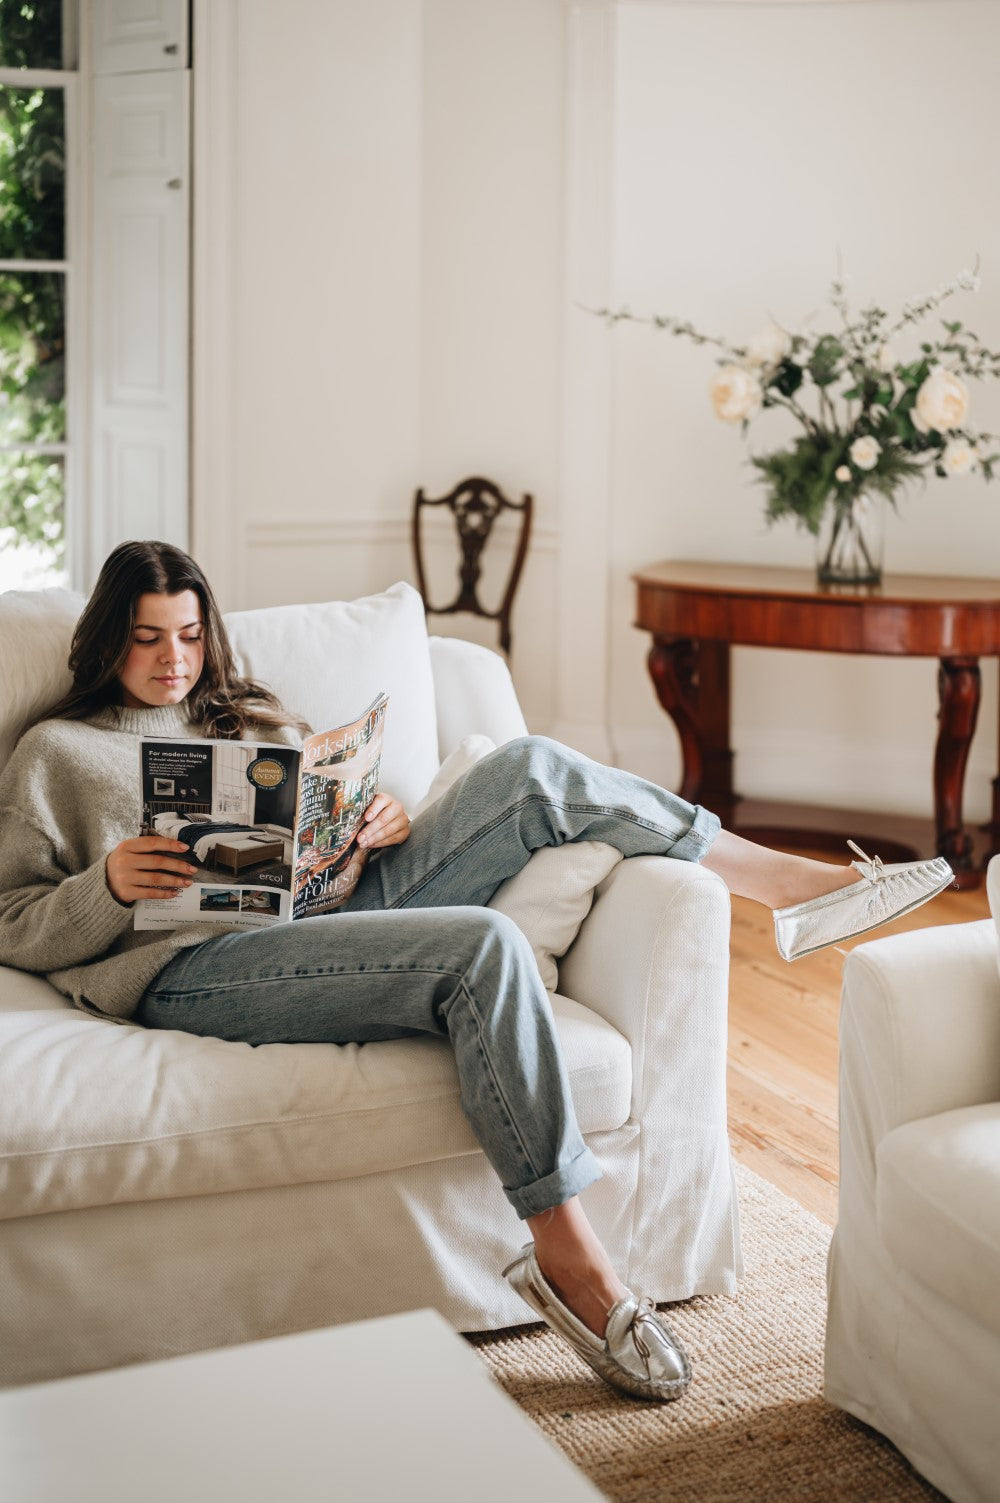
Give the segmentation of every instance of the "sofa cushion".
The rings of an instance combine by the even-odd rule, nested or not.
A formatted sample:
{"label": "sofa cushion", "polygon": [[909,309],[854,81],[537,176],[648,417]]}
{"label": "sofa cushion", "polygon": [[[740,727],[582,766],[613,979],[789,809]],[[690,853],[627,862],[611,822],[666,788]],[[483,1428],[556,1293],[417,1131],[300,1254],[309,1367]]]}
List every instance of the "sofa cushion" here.
{"label": "sofa cushion", "polygon": [[877,1218],[879,1234],[891,1258],[921,1284],[934,1290],[977,1324],[984,1324],[1000,1337],[1000,1304],[994,1296],[1000,1253],[1000,1103],[965,1107],[908,1122],[886,1135],[877,1152]]}
{"label": "sofa cushion", "polygon": [[[478,1151],[478,1144],[461,1110],[453,1053],[445,1040],[421,1038],[362,1045],[249,1045],[98,1020],[77,1011],[40,978],[0,967],[0,1219],[87,1207],[342,1179]],[[632,1056],[626,1039],[592,1012],[572,1001],[555,997],[553,1005],[581,1128],[585,1133],[617,1128],[629,1118]]]}
{"label": "sofa cushion", "polygon": [[384,592],[348,602],[279,606],[232,613],[224,617],[242,671],[272,688],[287,707],[303,716],[317,732],[354,720],[383,689],[390,698],[385,723],[381,784],[411,811],[426,791],[438,767],[438,735],[434,685],[423,605],[418,592],[401,581]]}
{"label": "sofa cushion", "polygon": [[[438,734],[434,684],[422,601],[413,588],[402,581],[383,592],[349,602],[280,606],[225,615],[241,671],[272,686],[285,704],[305,717],[318,730],[355,718],[383,687],[390,695],[383,755],[383,784],[411,810],[425,792],[438,767]],[[0,769],[6,763],[25,723],[45,710],[70,686],[67,660],[74,627],[85,602],[81,595],[60,588],[34,591],[9,591],[0,596]]]}
{"label": "sofa cushion", "polygon": [[0,770],[5,766],[26,723],[41,714],[68,690],[71,680],[67,664],[73,630],[84,603],[82,596],[62,588],[31,591],[8,591],[0,595]]}
{"label": "sofa cushion", "polygon": [[[512,918],[530,942],[546,990],[554,993],[558,987],[557,961],[568,951],[592,905],[596,888],[623,858],[621,852],[601,841],[578,841],[536,850],[521,871],[498,887],[488,906]],[[489,737],[477,734],[465,737],[441,765],[417,811],[427,809],[481,758],[497,748]]]}

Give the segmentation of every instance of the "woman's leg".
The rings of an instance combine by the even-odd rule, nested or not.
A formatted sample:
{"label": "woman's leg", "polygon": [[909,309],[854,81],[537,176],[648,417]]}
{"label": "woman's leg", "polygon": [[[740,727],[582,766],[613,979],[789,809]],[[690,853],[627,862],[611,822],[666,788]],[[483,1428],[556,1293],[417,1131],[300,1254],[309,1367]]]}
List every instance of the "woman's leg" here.
{"label": "woman's leg", "polygon": [[135,1019],[142,1024],[250,1043],[297,1042],[360,1043],[429,1033],[449,1037],[455,1053],[463,1108],[513,1207],[532,1233],[540,1266],[580,1320],[600,1336],[609,1310],[626,1293],[576,1196],[601,1173],[579,1132],[552,1017],[530,948],[513,922],[489,910],[460,908],[427,912],[339,914],[217,937],[176,956],[147,991]]}
{"label": "woman's leg", "polygon": [[146,992],[136,1018],[142,1024],[258,1044],[277,1042],[356,1043],[425,1034],[448,1037],[454,1050],[463,1108],[516,1213],[524,1220],[570,1199],[601,1175],[579,1132],[551,1011],[530,946],[512,920],[485,908],[459,908],[397,913],[337,914],[216,937],[175,957]]}
{"label": "woman's leg", "polygon": [[720,875],[731,891],[782,911],[853,886],[861,896],[849,895],[850,911],[837,909],[821,933],[811,934],[812,947],[876,926],[932,896],[952,879],[946,863],[916,863],[914,868],[899,867],[889,883],[881,884],[881,866],[829,863],[763,847],[721,828],[717,816],[645,780],[593,761],[547,738],[525,737],[507,744],[480,761],[416,822],[405,844],[375,853],[346,907],[353,910],[486,903],[503,881],[520,870],[538,847],[585,839],[604,841],[627,855],[652,854],[700,862]]}
{"label": "woman's leg", "polygon": [[857,882],[857,872],[849,865],[837,865],[763,847],[722,829],[701,864],[720,875],[732,893],[764,904],[774,909],[804,902]]}
{"label": "woman's leg", "polygon": [[634,775],[599,764],[545,737],[525,737],[506,744],[477,763],[435,805],[416,820],[406,843],[380,851],[368,864],[354,893],[342,911],[485,904],[505,879],[517,873],[537,848],[582,839],[605,841],[627,855],[654,854],[699,862],[705,855],[719,831],[718,817]]}
{"label": "woman's leg", "polygon": [[603,1336],[609,1310],[628,1294],[584,1212],[581,1202],[575,1197],[527,1220],[538,1262],[544,1275],[563,1301],[592,1332]]}

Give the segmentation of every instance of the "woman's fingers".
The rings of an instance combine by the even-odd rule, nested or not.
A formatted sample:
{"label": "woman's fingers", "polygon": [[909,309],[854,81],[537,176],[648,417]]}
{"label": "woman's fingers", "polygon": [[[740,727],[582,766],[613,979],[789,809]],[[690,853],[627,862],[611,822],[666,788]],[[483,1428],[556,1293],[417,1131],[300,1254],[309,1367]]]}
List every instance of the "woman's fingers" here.
{"label": "woman's fingers", "polygon": [[172,897],[189,885],[197,868],[188,861],[188,848],[181,843],[161,836],[137,837],[122,842],[109,853],[105,865],[107,884],[114,897],[121,903],[131,903],[142,897],[159,898]]}
{"label": "woman's fingers", "polygon": [[378,793],[365,812],[365,822],[359,834],[358,841],[363,848],[373,848],[402,843],[408,837],[410,830],[410,820],[402,805],[386,793]]}

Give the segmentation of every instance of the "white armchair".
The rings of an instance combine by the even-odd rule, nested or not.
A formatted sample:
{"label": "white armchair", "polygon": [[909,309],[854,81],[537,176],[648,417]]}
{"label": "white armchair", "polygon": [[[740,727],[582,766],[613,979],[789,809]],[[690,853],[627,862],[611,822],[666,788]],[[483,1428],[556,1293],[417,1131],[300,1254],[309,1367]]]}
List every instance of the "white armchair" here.
{"label": "white armchair", "polygon": [[[490,1329],[524,1321],[524,1307],[499,1275],[524,1236],[460,1109],[453,1056],[441,1040],[415,1039],[359,1046],[249,1046],[101,1021],[80,1013],[43,978],[0,968],[0,1384],[25,1382],[433,1305],[460,1330]],[[628,1280],[660,1300],[732,1291],[741,1272],[736,1205],[726,1133],[725,1078],[729,902],[720,879],[694,864],[641,858],[620,862],[603,884],[561,971],[555,1011],[581,1127],[606,1174],[585,1196],[596,1227]],[[336,723],[385,687],[393,703],[394,742],[386,737],[385,781],[411,808],[456,742],[477,730],[499,742],[524,732],[523,718],[503,660],[471,644],[427,639],[419,597],[405,585],[363,602],[242,613],[229,621],[244,666],[317,724]],[[77,600],[45,594],[0,597],[0,766],[7,757],[16,725],[59,692]]]}
{"label": "white armchair", "polygon": [[830,1252],[825,1392],[828,1399],[886,1435],[924,1476],[956,1503],[996,1503],[1000,1470],[1000,984],[996,928],[989,920],[906,933],[873,941],[853,951],[845,964],[841,1021],[839,1217]]}

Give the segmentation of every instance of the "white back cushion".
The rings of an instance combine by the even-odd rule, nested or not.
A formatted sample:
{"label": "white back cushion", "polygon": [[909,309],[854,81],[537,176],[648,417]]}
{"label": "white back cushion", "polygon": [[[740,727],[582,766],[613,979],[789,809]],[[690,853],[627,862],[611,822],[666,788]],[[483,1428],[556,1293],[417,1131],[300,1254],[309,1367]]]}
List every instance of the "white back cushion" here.
{"label": "white back cushion", "polygon": [[[383,785],[410,809],[423,797],[438,767],[435,693],[421,596],[402,581],[386,591],[350,602],[282,606],[227,614],[226,619],[240,671],[270,686],[288,708],[303,716],[318,731],[355,718],[383,688],[389,695],[383,758]],[[52,589],[0,594],[0,767],[4,766],[26,721],[46,710],[70,685],[67,661],[73,629],[84,604],[83,597],[70,591]]]}
{"label": "white back cushion", "polygon": [[33,591],[7,591],[0,595],[0,770],[6,764],[25,725],[44,711],[66,692],[71,682],[67,662],[73,630],[84,603],[82,596],[64,589],[46,589]]}
{"label": "white back cushion", "polygon": [[402,581],[383,592],[350,602],[280,606],[230,614],[225,619],[241,671],[273,689],[286,707],[302,715],[317,732],[355,719],[383,689],[390,696],[384,735],[382,786],[411,810],[426,792],[438,768],[438,742],[434,686],[423,606],[418,592]]}
{"label": "white back cushion", "polygon": [[474,735],[486,735],[497,745],[528,733],[507,663],[492,650],[462,639],[431,636],[430,650],[436,688],[439,746],[439,756],[442,763],[464,739]]}

